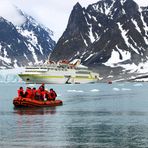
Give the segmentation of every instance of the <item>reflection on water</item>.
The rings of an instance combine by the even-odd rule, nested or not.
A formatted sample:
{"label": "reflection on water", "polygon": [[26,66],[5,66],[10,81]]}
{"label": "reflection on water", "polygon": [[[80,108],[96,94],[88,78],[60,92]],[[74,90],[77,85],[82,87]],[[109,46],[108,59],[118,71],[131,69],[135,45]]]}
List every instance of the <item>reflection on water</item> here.
{"label": "reflection on water", "polygon": [[[63,106],[40,108],[14,108],[12,102],[13,98],[15,95],[14,91],[17,89],[18,85],[2,85],[1,89],[3,93],[1,93],[0,100],[0,148],[39,148],[87,148],[144,148],[148,147],[148,101],[147,96],[148,84],[144,83],[141,85],[130,83],[122,83],[120,84],[111,84],[113,85],[103,84],[79,85],[54,85],[53,88],[57,91],[64,103]],[[9,87],[9,94],[4,93]],[[69,90],[82,90],[80,91],[67,91]],[[118,88],[118,91],[117,91],[113,88]]]}
{"label": "reflection on water", "polygon": [[51,114],[55,114],[56,112],[56,107],[49,107],[51,108],[47,107],[45,107],[41,108],[43,107],[39,108],[38,107],[36,108],[29,108],[25,107],[27,108],[19,107],[21,108],[14,108],[14,113],[15,113],[19,115],[40,115]]}

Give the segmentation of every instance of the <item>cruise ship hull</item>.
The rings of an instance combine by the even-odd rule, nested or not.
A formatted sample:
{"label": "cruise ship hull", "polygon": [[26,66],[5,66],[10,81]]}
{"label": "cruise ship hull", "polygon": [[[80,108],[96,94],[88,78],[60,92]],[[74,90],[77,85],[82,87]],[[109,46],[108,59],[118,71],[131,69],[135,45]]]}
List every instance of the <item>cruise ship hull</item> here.
{"label": "cruise ship hull", "polygon": [[65,84],[68,79],[69,78],[67,78],[63,76],[52,76],[48,75],[34,74],[29,74],[31,75],[27,74],[19,74],[19,75],[22,79],[24,81],[27,83],[36,83],[41,84],[39,83],[54,84]]}
{"label": "cruise ship hull", "polygon": [[54,84],[67,84],[65,83],[74,84],[81,84],[90,83],[94,83],[98,82],[98,79],[92,78],[80,78],[74,77],[70,78],[65,76],[52,76],[48,75],[34,74],[19,74],[19,75],[22,79],[24,81],[27,83],[34,83],[41,84],[39,83]]}
{"label": "cruise ship hull", "polygon": [[68,80],[68,83],[75,84],[79,84],[92,83],[97,83],[98,81],[98,79],[96,78],[81,78],[73,77],[75,78],[70,78],[72,79]]}

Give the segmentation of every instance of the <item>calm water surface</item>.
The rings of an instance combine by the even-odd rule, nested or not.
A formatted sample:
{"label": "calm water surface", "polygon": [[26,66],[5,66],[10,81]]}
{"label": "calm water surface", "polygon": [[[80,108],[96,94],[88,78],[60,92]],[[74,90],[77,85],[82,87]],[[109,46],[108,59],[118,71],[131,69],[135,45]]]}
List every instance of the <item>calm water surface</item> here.
{"label": "calm water surface", "polygon": [[[92,148],[144,148],[148,147],[148,83],[114,83],[110,85],[109,84],[101,83],[102,84],[70,85],[46,85],[47,88],[54,88],[58,94],[58,98],[63,100],[64,105],[50,108],[19,109],[15,109],[12,103],[13,99],[16,95],[16,91],[20,84],[0,84],[0,148],[42,148]],[[23,88],[27,86],[22,83]]]}

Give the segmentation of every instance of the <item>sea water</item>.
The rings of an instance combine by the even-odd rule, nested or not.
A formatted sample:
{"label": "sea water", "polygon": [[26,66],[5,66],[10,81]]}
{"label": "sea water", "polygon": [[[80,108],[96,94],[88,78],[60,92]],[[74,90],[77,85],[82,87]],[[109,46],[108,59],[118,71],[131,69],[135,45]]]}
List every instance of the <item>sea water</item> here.
{"label": "sea water", "polygon": [[[14,108],[12,101],[17,94],[17,90],[20,86],[27,87],[28,85],[16,83],[2,84],[1,82],[0,87],[0,148],[49,148],[120,148],[144,148],[148,147],[148,83],[117,83],[109,84],[105,83],[91,84],[79,84],[71,85],[73,84],[61,85],[46,85],[47,89],[53,88],[57,92],[58,96],[57,98],[63,100],[63,106],[40,108],[24,108],[18,109]],[[35,87],[39,87],[39,85],[35,85]]]}

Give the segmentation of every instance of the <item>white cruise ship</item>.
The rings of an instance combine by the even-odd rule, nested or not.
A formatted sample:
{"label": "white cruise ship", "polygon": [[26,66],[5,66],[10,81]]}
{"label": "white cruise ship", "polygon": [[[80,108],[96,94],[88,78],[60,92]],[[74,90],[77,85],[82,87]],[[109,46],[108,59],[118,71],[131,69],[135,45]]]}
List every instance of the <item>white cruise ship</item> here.
{"label": "white cruise ship", "polygon": [[26,67],[24,72],[20,73],[19,76],[27,83],[41,83],[56,84],[77,83],[79,84],[84,83],[93,83],[98,82],[100,78],[98,73],[95,73],[89,70],[88,67],[84,66],[80,64],[80,60],[78,60],[74,63],[73,64],[66,61],[60,61],[57,63],[50,61],[48,63],[41,65],[28,66]]}

